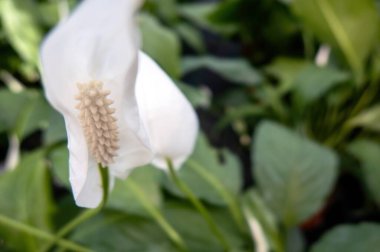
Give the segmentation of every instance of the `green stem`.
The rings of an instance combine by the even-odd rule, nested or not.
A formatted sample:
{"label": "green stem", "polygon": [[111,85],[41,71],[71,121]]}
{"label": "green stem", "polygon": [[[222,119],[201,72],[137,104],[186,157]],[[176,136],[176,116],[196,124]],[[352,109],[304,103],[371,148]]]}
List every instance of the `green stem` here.
{"label": "green stem", "polygon": [[0,215],[0,223],[11,228],[15,229],[28,234],[48,241],[57,243],[60,246],[73,251],[83,252],[87,252],[92,251],[86,248],[72,242],[62,239],[58,238],[58,239],[52,234],[33,227],[17,221],[9,218],[3,215]]}
{"label": "green stem", "polygon": [[102,202],[100,204],[97,208],[93,209],[88,209],[83,211],[77,216],[59,230],[56,235],[56,240],[54,240],[46,245],[41,251],[46,252],[50,250],[54,245],[57,241],[57,239],[63,238],[64,237],[68,234],[74,229],[82,223],[90,219],[100,212],[102,210],[106,203],[108,198],[109,188],[109,180],[108,167],[104,167],[100,164],[98,164],[98,167],[101,177],[103,192]]}
{"label": "green stem", "polygon": [[207,223],[210,229],[218,240],[219,240],[222,245],[224,249],[224,251],[230,251],[230,246],[229,244],[220,230],[214,221],[205,207],[197,198],[192,192],[189,188],[178,176],[173,166],[172,161],[168,158],[166,159],[169,170],[170,175],[173,181],[179,189],[183,192],[198,211]]}
{"label": "green stem", "polygon": [[243,232],[245,228],[244,219],[237,202],[234,197],[223,185],[217,178],[204,169],[195,161],[191,159],[189,159],[187,163],[190,167],[210,184],[215,190],[224,200],[226,203],[233,218],[240,229]]}
{"label": "green stem", "polygon": [[160,226],[176,246],[182,251],[187,251],[185,244],[182,238],[181,237],[172,226],[171,226],[160,212],[160,211],[153,206],[147,199],[145,194],[139,186],[139,185],[132,180],[129,180],[127,184],[132,191],[136,194],[137,198],[145,208],[153,217]]}

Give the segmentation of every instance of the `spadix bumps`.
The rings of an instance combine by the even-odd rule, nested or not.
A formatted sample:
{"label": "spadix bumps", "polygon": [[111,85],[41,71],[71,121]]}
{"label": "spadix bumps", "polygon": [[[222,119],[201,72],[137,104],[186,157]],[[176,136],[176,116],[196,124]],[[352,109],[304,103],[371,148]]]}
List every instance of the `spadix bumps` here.
{"label": "spadix bumps", "polygon": [[113,115],[116,109],[109,107],[114,102],[106,97],[110,94],[110,91],[104,89],[102,83],[93,81],[88,84],[78,84],[79,94],[75,97],[79,102],[76,107],[80,112],[80,121],[83,128],[90,152],[96,160],[96,161],[104,166],[106,166],[114,162],[114,158],[117,154],[118,146],[118,133],[116,119]]}

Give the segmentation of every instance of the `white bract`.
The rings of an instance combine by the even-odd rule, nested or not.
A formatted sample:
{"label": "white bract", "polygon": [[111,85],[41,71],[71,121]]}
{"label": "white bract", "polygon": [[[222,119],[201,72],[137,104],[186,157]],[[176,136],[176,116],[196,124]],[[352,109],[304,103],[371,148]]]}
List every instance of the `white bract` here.
{"label": "white bract", "polygon": [[[77,205],[92,208],[98,206],[101,201],[103,191],[99,172],[97,168],[98,164],[109,168],[111,177],[126,178],[132,169],[151,162],[163,168],[162,158],[171,158],[178,167],[191,154],[198,128],[197,118],[191,106],[163,71],[147,56],[138,52],[138,35],[135,14],[140,4],[140,0],[85,0],[68,19],[60,23],[46,38],[41,49],[41,60],[42,76],[45,93],[52,106],[62,114],[65,120],[68,139],[70,180]],[[136,83],[137,70],[139,78]]]}

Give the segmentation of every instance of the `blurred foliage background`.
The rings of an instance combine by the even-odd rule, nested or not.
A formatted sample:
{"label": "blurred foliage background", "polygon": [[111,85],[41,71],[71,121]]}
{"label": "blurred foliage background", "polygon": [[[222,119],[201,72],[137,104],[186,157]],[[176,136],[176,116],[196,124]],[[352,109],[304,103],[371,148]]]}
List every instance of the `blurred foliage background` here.
{"label": "blurred foliage background", "polygon": [[[180,177],[204,203],[230,245],[230,251],[306,251],[319,252],[338,251],[373,252],[380,248],[380,136],[380,106],[379,99],[380,77],[379,16],[380,0],[227,0],[219,1],[147,0],[139,16],[143,50],[153,57],[175,81],[197,110],[202,128],[194,153],[180,171]],[[64,125],[61,116],[48,105],[43,95],[38,67],[38,49],[43,37],[61,19],[65,18],[78,2],[73,0],[0,0],[0,214],[48,233],[54,234],[83,210],[74,205],[68,180],[68,158]],[[224,251],[222,247],[198,213],[164,173],[149,165],[135,170],[126,181],[118,180],[106,207],[93,218],[79,225],[66,236],[67,240],[95,251],[179,251],[163,228],[162,219],[184,240],[188,251]],[[0,223],[0,251],[45,251],[47,241],[40,238]],[[50,250],[62,251],[61,246],[53,246]]]}

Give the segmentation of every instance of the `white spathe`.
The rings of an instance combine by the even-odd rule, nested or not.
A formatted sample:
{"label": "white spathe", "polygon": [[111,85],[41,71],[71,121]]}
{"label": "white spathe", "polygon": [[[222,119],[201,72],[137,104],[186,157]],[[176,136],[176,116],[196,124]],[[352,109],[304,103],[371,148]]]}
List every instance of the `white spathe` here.
{"label": "white spathe", "polygon": [[189,102],[180,91],[175,84],[159,66],[149,56],[140,51],[136,88],[136,94],[138,106],[143,123],[148,133],[154,156],[152,163],[156,166],[163,169],[167,169],[166,158],[170,158],[176,168],[179,168],[185,160],[189,157],[193,150],[198,131],[198,120],[195,111]]}
{"label": "white spathe", "polygon": [[135,83],[137,71],[138,43],[138,35],[135,14],[140,4],[140,0],[84,0],[68,19],[60,23],[47,37],[42,44],[40,57],[41,61],[42,76],[45,93],[49,101],[64,117],[67,131],[69,152],[70,180],[77,205],[92,208],[98,206],[102,198],[102,187],[96,160],[90,155],[84,134],[78,116],[79,112],[75,107],[78,102],[74,97],[79,93],[77,83],[88,83],[92,81],[99,81],[103,83],[105,89],[111,91],[109,98],[115,103],[111,106],[116,109],[115,115],[119,133],[119,148],[114,162],[109,165],[111,176],[125,178],[132,168],[149,163],[152,158],[152,154],[148,138],[143,129],[139,115],[135,95]]}

